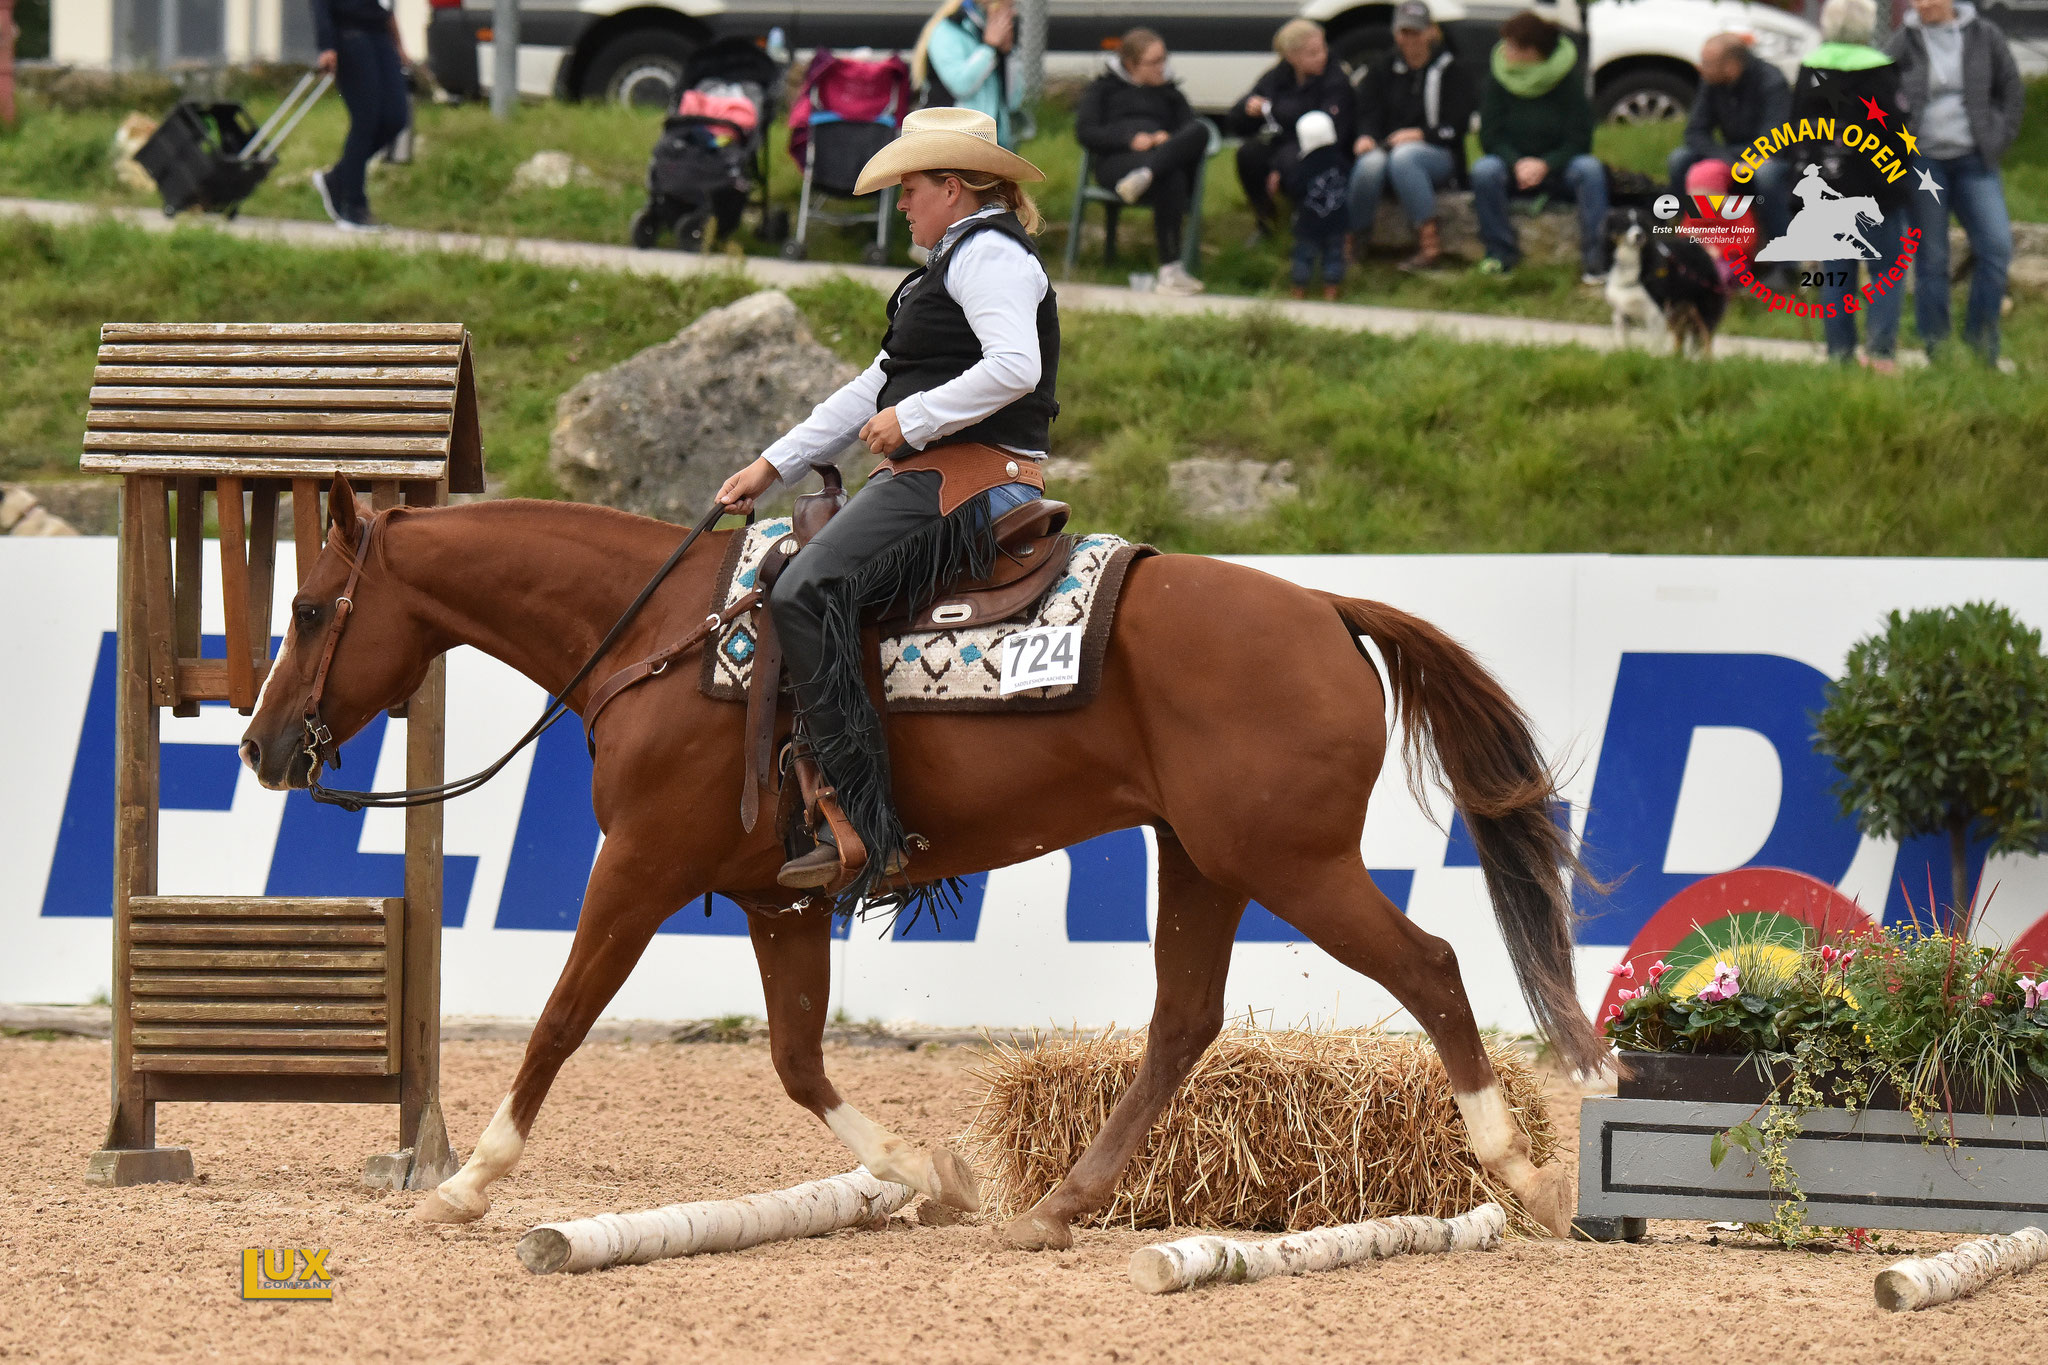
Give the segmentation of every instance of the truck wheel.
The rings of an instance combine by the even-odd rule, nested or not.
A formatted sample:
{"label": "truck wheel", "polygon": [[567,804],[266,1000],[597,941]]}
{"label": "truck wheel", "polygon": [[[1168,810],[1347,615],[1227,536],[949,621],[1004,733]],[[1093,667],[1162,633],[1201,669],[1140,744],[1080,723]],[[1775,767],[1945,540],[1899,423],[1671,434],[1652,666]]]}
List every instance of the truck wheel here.
{"label": "truck wheel", "polygon": [[679,101],[685,64],[694,51],[694,43],[666,29],[639,29],[617,36],[603,47],[589,65],[580,93],[584,99],[601,99],[632,107],[673,110]]}
{"label": "truck wheel", "polygon": [[1596,116],[1600,121],[1631,124],[1685,119],[1691,110],[1696,90],[1696,82],[1669,71],[1644,70],[1622,73],[1602,83],[1596,98]]}

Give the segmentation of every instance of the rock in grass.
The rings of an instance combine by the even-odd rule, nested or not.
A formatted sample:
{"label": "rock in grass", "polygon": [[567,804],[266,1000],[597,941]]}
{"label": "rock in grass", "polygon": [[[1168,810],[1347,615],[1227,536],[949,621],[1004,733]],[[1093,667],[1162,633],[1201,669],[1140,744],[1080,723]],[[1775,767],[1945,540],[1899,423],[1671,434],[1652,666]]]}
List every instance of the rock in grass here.
{"label": "rock in grass", "polygon": [[1292,462],[1284,459],[1270,463],[1257,460],[1194,456],[1169,465],[1169,487],[1192,517],[1218,519],[1236,519],[1261,514],[1276,502],[1297,495]]}
{"label": "rock in grass", "polygon": [[580,499],[688,525],[697,521],[726,477],[752,460],[857,372],[814,339],[802,315],[785,293],[768,290],[707,313],[672,339],[580,381],[558,401],[549,464],[567,494]]}
{"label": "rock in grass", "polygon": [[535,153],[515,170],[510,187],[515,192],[538,190],[560,190],[572,184],[591,184],[596,178],[589,168],[576,161],[569,153],[556,150],[544,150]]}

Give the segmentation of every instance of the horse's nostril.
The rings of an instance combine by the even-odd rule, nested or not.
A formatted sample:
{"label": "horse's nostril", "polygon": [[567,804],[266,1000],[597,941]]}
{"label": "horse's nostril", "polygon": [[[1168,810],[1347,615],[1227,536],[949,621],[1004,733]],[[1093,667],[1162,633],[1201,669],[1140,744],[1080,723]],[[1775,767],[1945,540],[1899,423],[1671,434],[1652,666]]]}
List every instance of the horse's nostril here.
{"label": "horse's nostril", "polygon": [[258,742],[252,739],[245,739],[239,747],[239,754],[244,765],[252,771],[260,771],[260,764],[262,755],[261,748]]}

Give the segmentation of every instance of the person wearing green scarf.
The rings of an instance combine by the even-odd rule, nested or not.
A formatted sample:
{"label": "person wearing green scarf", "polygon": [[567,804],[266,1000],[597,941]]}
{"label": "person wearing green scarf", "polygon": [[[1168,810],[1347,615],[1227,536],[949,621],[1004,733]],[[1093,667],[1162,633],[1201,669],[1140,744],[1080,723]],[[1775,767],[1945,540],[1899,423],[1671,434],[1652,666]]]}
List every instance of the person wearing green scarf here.
{"label": "person wearing green scarf", "polygon": [[1579,48],[1573,39],[1533,11],[1522,11],[1505,22],[1491,58],[1480,107],[1482,157],[1472,165],[1469,176],[1485,257],[1479,269],[1493,275],[1513,269],[1520,261],[1519,237],[1509,214],[1509,197],[1538,195],[1575,202],[1578,214],[1582,279],[1590,285],[1605,282],[1603,228],[1609,206],[1605,167],[1590,153],[1594,118],[1578,69]]}

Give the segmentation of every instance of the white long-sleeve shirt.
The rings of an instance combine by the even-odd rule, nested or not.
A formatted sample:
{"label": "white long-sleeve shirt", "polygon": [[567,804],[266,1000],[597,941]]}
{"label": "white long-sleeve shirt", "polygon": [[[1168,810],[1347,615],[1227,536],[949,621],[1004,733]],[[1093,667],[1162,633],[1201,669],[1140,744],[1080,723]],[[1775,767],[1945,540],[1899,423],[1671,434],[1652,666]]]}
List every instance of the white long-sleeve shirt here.
{"label": "white long-sleeve shirt", "polygon": [[[982,359],[956,378],[897,403],[896,413],[907,446],[921,450],[935,439],[966,429],[1035,390],[1043,371],[1036,327],[1036,313],[1050,283],[1040,262],[1018,242],[1002,232],[980,231],[958,245],[943,278],[944,289],[961,307],[982,349]],[[886,350],[855,378],[817,406],[808,418],[763,452],[785,483],[797,483],[815,464],[832,462],[873,415],[886,378],[882,368]],[[932,256],[947,252],[972,221],[1004,211],[992,204],[949,228]],[[1044,451],[1014,450],[1027,458],[1044,458]]]}

